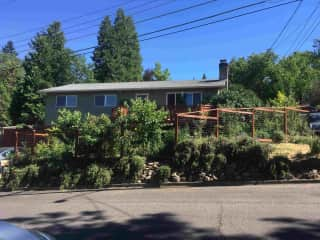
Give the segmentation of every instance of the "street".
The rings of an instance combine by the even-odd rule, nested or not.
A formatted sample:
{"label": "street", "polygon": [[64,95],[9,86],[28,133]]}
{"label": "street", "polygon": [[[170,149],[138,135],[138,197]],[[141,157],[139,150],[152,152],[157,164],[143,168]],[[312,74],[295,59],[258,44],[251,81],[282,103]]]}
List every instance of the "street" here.
{"label": "street", "polygon": [[0,193],[0,219],[28,229],[36,229],[49,233],[59,239],[95,240],[100,239],[320,239],[320,184],[293,184],[291,185],[270,185],[223,187],[175,188],[159,189],[134,189],[64,193],[54,192],[6,192]]}

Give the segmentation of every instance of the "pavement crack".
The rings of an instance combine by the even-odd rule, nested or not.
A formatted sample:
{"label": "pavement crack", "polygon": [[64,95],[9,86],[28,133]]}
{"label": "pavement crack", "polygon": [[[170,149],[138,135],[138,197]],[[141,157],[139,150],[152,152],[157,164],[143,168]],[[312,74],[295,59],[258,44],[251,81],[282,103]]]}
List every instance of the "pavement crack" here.
{"label": "pavement crack", "polygon": [[224,237],[223,236],[222,230],[223,224],[223,220],[224,210],[223,205],[221,202],[220,209],[220,210],[218,214],[218,222],[217,231],[223,240]]}

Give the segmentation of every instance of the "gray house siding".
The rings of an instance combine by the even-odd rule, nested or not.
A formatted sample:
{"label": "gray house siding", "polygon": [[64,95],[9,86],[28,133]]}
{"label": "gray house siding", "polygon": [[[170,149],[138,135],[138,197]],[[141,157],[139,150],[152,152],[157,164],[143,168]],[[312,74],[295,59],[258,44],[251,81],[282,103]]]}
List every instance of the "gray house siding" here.
{"label": "gray house siding", "polygon": [[124,100],[132,99],[136,98],[136,94],[140,94],[145,93],[149,94],[149,100],[155,100],[158,106],[167,106],[167,93],[180,92],[197,92],[201,93],[203,100],[217,93],[218,89],[217,88],[205,89],[188,89],[162,90],[152,90],[130,91],[114,91],[92,92],[86,93],[82,92],[80,93],[70,92],[58,93],[48,93],[46,96],[46,113],[45,124],[50,125],[57,117],[58,111],[60,108],[56,106],[56,97],[60,95],[77,95],[77,106],[69,109],[81,111],[83,113],[90,113],[95,115],[106,114],[111,115],[113,107],[101,107],[95,106],[95,102],[94,98],[98,95],[117,95],[117,106]]}

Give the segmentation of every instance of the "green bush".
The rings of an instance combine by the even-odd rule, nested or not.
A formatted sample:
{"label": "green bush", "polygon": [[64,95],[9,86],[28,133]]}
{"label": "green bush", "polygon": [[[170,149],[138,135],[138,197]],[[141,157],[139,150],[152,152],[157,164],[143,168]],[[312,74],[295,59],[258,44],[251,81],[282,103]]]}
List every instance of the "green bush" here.
{"label": "green bush", "polygon": [[214,161],[215,155],[215,149],[211,143],[209,142],[204,142],[206,143],[202,143],[199,147],[200,152],[199,161],[199,172],[209,172],[211,169],[212,162]]}
{"label": "green bush", "polygon": [[278,179],[285,179],[289,177],[290,175],[290,170],[291,162],[287,157],[283,156],[275,156],[270,160],[268,164],[269,176],[273,179],[277,180]]}
{"label": "green bush", "polygon": [[101,167],[100,167],[96,164],[91,164],[88,168],[86,174],[86,181],[88,186],[96,188],[101,188],[111,183],[111,172],[107,168]]}
{"label": "green bush", "polygon": [[145,161],[146,161],[145,157],[137,156],[132,156],[130,159],[130,169],[129,180],[135,182],[141,174],[144,167]]}
{"label": "green bush", "polygon": [[272,141],[275,143],[280,143],[284,141],[285,140],[285,136],[283,132],[281,131],[274,131],[272,134]]}
{"label": "green bush", "polygon": [[311,142],[311,154],[319,154],[320,152],[320,138],[318,137],[314,137]]}
{"label": "green bush", "polygon": [[222,154],[221,153],[216,155],[215,156],[211,166],[211,171],[218,177],[222,175],[226,166],[227,162],[227,161],[226,157]]}
{"label": "green bush", "polygon": [[185,142],[178,143],[175,148],[175,151],[173,161],[173,166],[175,170],[182,172],[188,177],[190,177],[198,171],[199,161],[200,152],[197,145],[192,141],[183,141]]}
{"label": "green bush", "polygon": [[14,190],[18,188],[30,187],[36,185],[38,180],[39,180],[39,168],[36,164],[32,164],[25,167],[21,168],[19,168],[11,167],[8,172],[4,175],[4,184],[5,188],[12,190]]}
{"label": "green bush", "polygon": [[64,173],[60,176],[61,180],[60,189],[73,189],[79,186],[80,181],[82,177],[81,173],[77,173],[68,172]]}
{"label": "green bush", "polygon": [[164,166],[160,166],[156,173],[157,179],[159,182],[160,183],[167,182],[169,179],[171,175],[171,170],[170,166],[166,165],[162,165]]}
{"label": "green bush", "polygon": [[126,157],[122,157],[117,163],[115,167],[115,175],[114,177],[117,181],[122,182],[134,182],[137,180],[139,176],[142,172],[146,159],[147,158],[135,155],[134,156]]}

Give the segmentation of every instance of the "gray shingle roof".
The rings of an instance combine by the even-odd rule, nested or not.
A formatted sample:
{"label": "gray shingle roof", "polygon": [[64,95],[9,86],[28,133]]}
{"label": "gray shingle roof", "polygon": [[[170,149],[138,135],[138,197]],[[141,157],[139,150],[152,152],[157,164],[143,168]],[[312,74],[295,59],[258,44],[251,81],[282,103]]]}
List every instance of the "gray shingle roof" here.
{"label": "gray shingle roof", "polygon": [[180,89],[211,88],[221,88],[225,87],[225,80],[195,80],[173,81],[170,80],[166,81],[152,81],[130,82],[104,83],[92,83],[76,84],[72,84],[56,87],[40,90],[40,93],[60,93],[83,92],[91,92],[114,91],[121,91],[144,90],[153,90],[168,89],[176,90]]}

